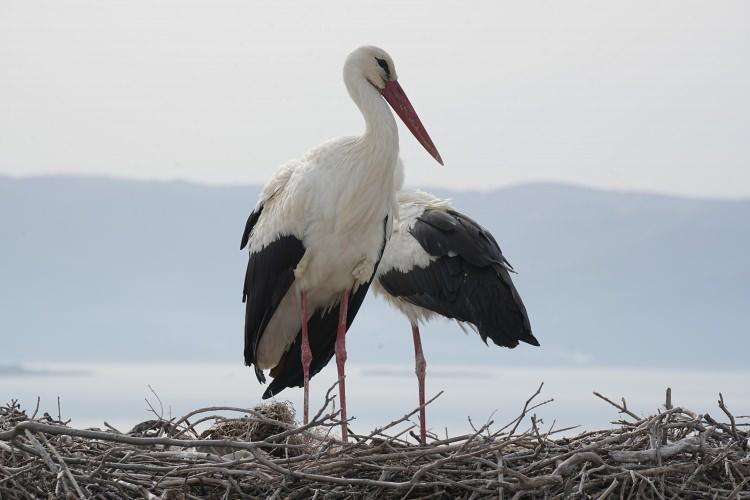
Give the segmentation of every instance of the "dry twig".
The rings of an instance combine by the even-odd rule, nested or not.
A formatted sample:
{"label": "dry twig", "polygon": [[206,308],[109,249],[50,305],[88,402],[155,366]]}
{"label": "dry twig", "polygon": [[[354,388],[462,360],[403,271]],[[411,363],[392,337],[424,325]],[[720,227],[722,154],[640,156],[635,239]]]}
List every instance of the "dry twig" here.
{"label": "dry twig", "polygon": [[539,420],[529,412],[550,401],[534,402],[541,392],[542,385],[524,404],[520,415],[496,431],[491,420],[468,434],[421,445],[405,441],[406,430],[393,429],[408,422],[413,411],[366,435],[354,434],[355,442],[345,445],[330,436],[330,430],[339,424],[338,412],[328,412],[332,399],[329,392],[324,405],[307,426],[296,426],[292,407],[282,402],[249,409],[226,407],[201,408],[177,419],[164,420],[162,403],[156,419],[126,435],[107,425],[106,430],[74,429],[59,416],[29,417],[14,400],[0,409],[0,498],[237,498],[241,497],[288,498],[380,497],[463,498],[742,498],[750,495],[750,456],[747,450],[748,433],[735,420],[720,394],[719,407],[729,420],[726,424],[673,405],[668,393],[664,412],[640,418],[626,406],[594,393],[633,419],[617,427],[564,436],[571,428],[540,432]]}

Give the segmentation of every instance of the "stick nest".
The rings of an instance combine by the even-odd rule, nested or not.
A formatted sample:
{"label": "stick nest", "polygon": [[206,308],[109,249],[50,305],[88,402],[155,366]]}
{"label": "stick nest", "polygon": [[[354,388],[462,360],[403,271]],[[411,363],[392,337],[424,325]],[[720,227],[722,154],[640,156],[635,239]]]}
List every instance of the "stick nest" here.
{"label": "stick nest", "polygon": [[339,431],[338,412],[330,411],[332,400],[330,389],[323,407],[308,425],[296,426],[293,408],[287,403],[273,403],[252,409],[216,407],[198,409],[178,419],[156,418],[124,433],[105,423],[106,429],[77,429],[51,415],[28,415],[14,400],[0,409],[0,498],[245,498],[367,497],[422,498],[748,498],[750,494],[750,459],[747,425],[729,411],[720,395],[721,420],[672,405],[668,390],[666,404],[655,415],[640,417],[621,404],[594,393],[618,409],[621,416],[613,428],[574,434],[573,429],[544,429],[532,410],[552,400],[537,402],[541,385],[514,420],[501,427],[490,421],[461,436],[430,439],[427,445],[414,444],[412,426],[398,432],[394,429],[408,425],[417,410],[366,435],[351,433],[347,444],[331,436]]}

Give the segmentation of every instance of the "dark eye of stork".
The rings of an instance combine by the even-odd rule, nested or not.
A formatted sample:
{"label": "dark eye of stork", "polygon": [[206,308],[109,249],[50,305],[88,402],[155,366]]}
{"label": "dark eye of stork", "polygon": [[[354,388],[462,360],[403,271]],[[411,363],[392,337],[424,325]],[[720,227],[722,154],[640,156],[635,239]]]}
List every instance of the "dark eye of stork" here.
{"label": "dark eye of stork", "polygon": [[390,79],[391,74],[387,61],[383,59],[379,58],[375,58],[379,66],[385,71],[386,75],[387,78]]}

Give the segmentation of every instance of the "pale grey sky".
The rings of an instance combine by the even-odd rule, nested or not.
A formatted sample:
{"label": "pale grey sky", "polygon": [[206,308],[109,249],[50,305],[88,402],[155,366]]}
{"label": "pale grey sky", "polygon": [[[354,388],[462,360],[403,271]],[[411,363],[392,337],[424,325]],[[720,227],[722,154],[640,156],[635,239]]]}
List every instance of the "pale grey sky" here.
{"label": "pale grey sky", "polygon": [[0,174],[82,173],[219,183],[262,182],[284,161],[333,136],[359,134],[363,124],[341,81],[341,67],[348,52],[360,44],[376,44],[393,55],[401,82],[447,163],[440,168],[402,127],[401,141],[409,185],[490,188],[527,181],[552,180],[604,187],[707,196],[750,196],[750,3],[742,1],[625,1],[411,2],[384,0],[374,2],[210,1],[178,0],[70,1],[0,0]]}

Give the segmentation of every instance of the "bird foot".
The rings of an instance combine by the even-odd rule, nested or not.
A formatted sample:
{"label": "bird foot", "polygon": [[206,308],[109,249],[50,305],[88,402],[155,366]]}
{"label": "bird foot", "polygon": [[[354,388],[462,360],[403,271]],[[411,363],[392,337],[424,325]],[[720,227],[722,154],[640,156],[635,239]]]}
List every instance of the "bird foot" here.
{"label": "bird foot", "polygon": [[370,281],[374,273],[375,269],[375,265],[371,260],[365,259],[356,266],[352,273],[353,276],[356,282],[361,283],[366,283]]}

